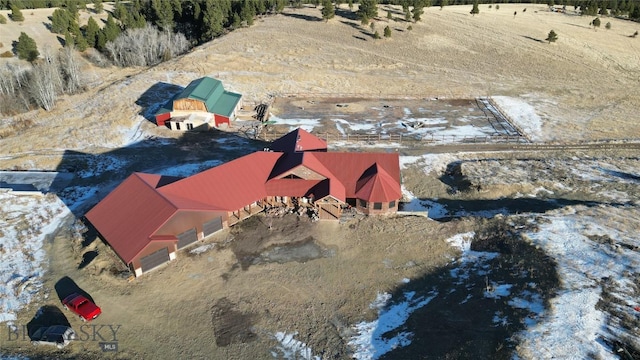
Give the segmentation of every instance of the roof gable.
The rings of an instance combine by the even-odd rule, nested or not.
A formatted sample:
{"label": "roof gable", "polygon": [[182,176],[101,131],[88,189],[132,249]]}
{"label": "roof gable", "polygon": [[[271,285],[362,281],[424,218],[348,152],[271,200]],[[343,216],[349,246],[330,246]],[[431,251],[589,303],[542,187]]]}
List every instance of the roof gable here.
{"label": "roof gable", "polygon": [[215,101],[220,96],[223,91],[223,87],[221,81],[208,77],[202,77],[204,78],[197,79],[191,82],[175,99],[183,99],[187,98],[207,102],[208,100],[213,98]]}
{"label": "roof gable", "polygon": [[357,184],[365,172],[375,164],[377,170],[383,169],[388,176],[387,180],[391,178],[393,182],[388,185],[396,189],[398,193],[401,193],[400,186],[400,180],[399,157],[398,153],[364,153],[316,152],[305,155],[314,157],[328,169],[332,175],[332,187],[336,179],[344,188],[346,198],[356,198]]}
{"label": "roof gable", "polygon": [[300,128],[295,130],[272,142],[269,148],[273,151],[287,152],[292,153],[292,152],[315,151],[327,151],[327,145],[325,141]]}
{"label": "roof gable", "polygon": [[386,171],[376,163],[366,170],[356,184],[356,197],[371,202],[387,202],[399,199],[402,195],[399,185]]}
{"label": "roof gable", "polygon": [[146,174],[134,173],[129,177],[87,213],[86,217],[109,243],[112,247],[127,264],[150,242],[149,237],[177,211],[177,207],[156,191],[149,181],[159,176]]}

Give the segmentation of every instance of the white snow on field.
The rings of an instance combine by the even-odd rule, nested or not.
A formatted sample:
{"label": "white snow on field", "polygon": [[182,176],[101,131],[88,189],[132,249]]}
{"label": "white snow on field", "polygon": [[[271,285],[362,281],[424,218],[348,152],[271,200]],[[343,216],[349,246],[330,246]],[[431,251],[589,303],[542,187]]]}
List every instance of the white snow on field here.
{"label": "white snow on field", "polygon": [[415,297],[416,292],[406,292],[404,295],[404,301],[390,305],[391,295],[387,293],[379,293],[370,307],[378,310],[378,319],[370,322],[360,322],[354,326],[357,334],[351,338],[348,344],[354,351],[351,357],[360,360],[368,360],[377,359],[383,355],[397,348],[408,346],[411,342],[412,333],[408,332],[400,332],[392,337],[387,337],[386,334],[397,329],[404,324],[412,313],[416,310],[428,304],[431,300],[437,296],[437,292],[431,292],[428,297]]}
{"label": "white snow on field", "polygon": [[527,135],[534,141],[538,141],[541,140],[542,131],[541,127],[542,123],[540,116],[536,113],[534,108],[525,101],[515,98],[504,96],[493,96],[492,99],[499,108]]}
{"label": "white snow on field", "polygon": [[[607,338],[635,338],[635,346],[639,347],[637,337],[620,327],[617,322],[609,319],[607,314],[595,307],[601,297],[600,281],[608,278],[615,283],[615,297],[627,306],[620,309],[631,318],[639,316],[635,308],[639,302],[633,280],[640,263],[640,253],[636,250],[640,245],[637,231],[640,227],[640,217],[637,209],[627,208],[603,207],[595,210],[582,207],[577,207],[568,210],[558,210],[545,217],[548,221],[540,224],[540,231],[526,234],[529,238],[557,261],[562,285],[558,295],[552,299],[549,313],[545,314],[537,324],[531,323],[529,328],[519,334],[521,354],[524,358],[566,358],[581,359],[585,358],[616,359],[615,355],[598,340],[601,335]],[[594,235],[607,236],[614,244],[596,242],[588,237]],[[532,311],[541,311],[534,299]],[[520,306],[527,306],[527,302],[521,301]]]}
{"label": "white snow on field", "polygon": [[179,165],[172,166],[167,168],[158,169],[157,171],[152,171],[152,173],[157,173],[166,176],[186,177],[209,169],[222,164],[225,162],[218,160],[211,160],[207,161],[195,163],[187,163]]}
{"label": "white snow on field", "polygon": [[289,360],[321,360],[320,356],[314,356],[310,347],[305,343],[295,339],[298,332],[289,333],[283,332],[278,332],[275,334],[275,338],[279,343],[280,345],[276,347],[276,351],[272,351],[272,356],[275,358],[281,358]]}
{"label": "white snow on field", "polygon": [[41,279],[46,255],[43,246],[44,238],[56,229],[65,216],[70,214],[69,210],[56,196],[17,196],[9,193],[1,192],[0,197],[0,323],[16,321],[16,313],[24,306],[29,303],[42,287]]}
{"label": "white snow on field", "polygon": [[400,165],[401,169],[405,169],[411,165],[420,165],[426,175],[432,172],[443,173],[446,169],[448,164],[459,160],[460,158],[451,154],[426,154],[418,156],[400,156]]}
{"label": "white snow on field", "polygon": [[289,131],[293,131],[297,128],[301,128],[306,131],[312,132],[315,126],[319,126],[319,119],[283,119],[271,114],[268,120],[280,125],[290,125]]}

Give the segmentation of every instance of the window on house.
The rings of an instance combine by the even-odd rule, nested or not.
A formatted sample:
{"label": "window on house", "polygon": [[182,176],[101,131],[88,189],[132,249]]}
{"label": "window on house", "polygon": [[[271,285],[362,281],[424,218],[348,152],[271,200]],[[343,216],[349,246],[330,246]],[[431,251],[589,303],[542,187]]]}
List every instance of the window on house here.
{"label": "window on house", "polygon": [[187,130],[193,130],[193,128],[194,128],[192,123],[187,123],[186,126]]}
{"label": "window on house", "polygon": [[391,201],[390,203],[389,201],[389,208],[395,208],[396,203],[395,201]]}
{"label": "window on house", "polygon": [[382,203],[378,202],[375,202],[374,205],[374,210],[381,210],[382,208]]}
{"label": "window on house", "polygon": [[364,200],[360,199],[359,202],[359,206],[365,208],[367,207],[367,202]]}
{"label": "window on house", "polygon": [[176,130],[181,130],[180,125],[180,123],[178,122],[175,123],[176,127]]}

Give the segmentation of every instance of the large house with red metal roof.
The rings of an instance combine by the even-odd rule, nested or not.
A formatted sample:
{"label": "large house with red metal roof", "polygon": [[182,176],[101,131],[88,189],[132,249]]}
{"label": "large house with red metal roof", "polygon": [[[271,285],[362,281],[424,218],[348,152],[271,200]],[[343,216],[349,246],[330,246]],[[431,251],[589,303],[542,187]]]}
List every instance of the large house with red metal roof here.
{"label": "large house with red metal roof", "polygon": [[243,219],[271,207],[297,205],[311,208],[323,220],[338,220],[345,208],[350,207],[368,215],[396,213],[401,196],[399,158],[398,153],[362,153],[328,152],[326,142],[301,129],[297,129],[272,143],[268,151],[259,151],[185,178],[179,178],[140,173],[134,173],[87,213],[86,217],[102,237],[137,276],[157,267],[175,258],[177,251]]}

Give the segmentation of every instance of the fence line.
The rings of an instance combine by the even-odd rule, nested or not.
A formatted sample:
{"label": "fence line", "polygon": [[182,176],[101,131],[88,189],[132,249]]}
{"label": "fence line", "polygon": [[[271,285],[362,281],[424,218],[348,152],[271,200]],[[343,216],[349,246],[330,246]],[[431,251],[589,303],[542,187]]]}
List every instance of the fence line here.
{"label": "fence line", "polygon": [[[379,142],[396,143],[400,144],[407,143],[439,143],[443,142],[464,143],[528,143],[527,139],[521,136],[515,135],[473,136],[449,135],[436,135],[432,134],[422,135],[384,134],[346,134],[342,135],[327,133],[315,133],[314,135],[324,140],[328,143],[343,142],[363,142],[368,143]],[[272,141],[288,134],[284,132],[273,132],[269,131],[258,134],[258,138],[265,141]]]}
{"label": "fence line", "polygon": [[[524,145],[533,148],[537,147],[542,148],[550,146],[588,146],[624,144],[640,144],[640,139],[609,139],[587,140],[569,141],[531,142],[524,137],[516,135],[512,136],[508,135],[478,136],[442,135],[435,135],[431,134],[423,135],[383,134],[348,134],[314,133],[314,135],[324,140],[328,143],[345,142],[368,143],[379,143],[416,145],[437,144],[447,143],[447,145],[482,144],[515,144]],[[258,139],[266,141],[273,141],[287,134],[284,132],[279,132],[265,131],[258,135]]]}
{"label": "fence line", "polygon": [[420,95],[402,94],[392,94],[370,93],[273,93],[271,95],[275,98],[275,102],[279,98],[336,98],[343,99],[348,98],[371,99],[379,100],[392,99],[408,99],[415,100],[419,99],[432,100],[457,100],[461,99],[466,100],[473,100],[478,96],[470,94],[464,95],[456,94],[456,96],[446,95],[432,95],[424,94]]}

